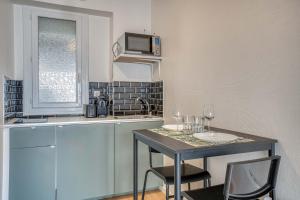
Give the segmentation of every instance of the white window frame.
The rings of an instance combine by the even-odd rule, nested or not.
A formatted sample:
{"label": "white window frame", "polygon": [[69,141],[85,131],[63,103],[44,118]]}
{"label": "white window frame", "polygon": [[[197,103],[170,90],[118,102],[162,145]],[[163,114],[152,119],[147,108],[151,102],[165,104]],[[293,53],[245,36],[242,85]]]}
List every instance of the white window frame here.
{"label": "white window frame", "polygon": [[[72,114],[83,114],[83,104],[88,103],[88,42],[89,44],[88,35],[88,16],[81,14],[63,11],[48,9],[26,6],[23,7],[24,47],[24,100],[23,105],[24,111],[24,115],[49,115]],[[76,53],[77,81],[77,101],[74,103],[43,103],[39,102],[39,80],[38,33],[38,17],[43,17],[67,20],[71,20],[76,22],[76,41],[77,49]]]}

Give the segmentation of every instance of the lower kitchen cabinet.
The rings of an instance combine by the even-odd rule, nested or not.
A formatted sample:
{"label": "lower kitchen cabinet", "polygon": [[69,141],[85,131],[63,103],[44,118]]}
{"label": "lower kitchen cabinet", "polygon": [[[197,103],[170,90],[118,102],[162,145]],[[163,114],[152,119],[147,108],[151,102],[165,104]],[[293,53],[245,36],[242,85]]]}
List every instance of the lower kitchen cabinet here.
{"label": "lower kitchen cabinet", "polygon": [[103,124],[74,125],[58,126],[56,127],[57,141],[57,200],[76,200],[91,199],[111,195],[114,193],[114,124],[103,123]]}
{"label": "lower kitchen cabinet", "polygon": [[55,200],[55,158],[56,152],[55,146],[48,146],[46,147],[33,147],[13,149],[10,150],[10,165],[9,196],[10,200]]}
{"label": "lower kitchen cabinet", "polygon": [[[133,189],[133,136],[132,131],[138,129],[158,128],[162,125],[162,121],[146,122],[103,123],[54,126],[23,127],[10,129],[10,164],[9,187],[9,200],[70,200],[99,199],[109,196],[131,193]],[[149,154],[147,145],[139,143],[139,189],[142,189],[142,185],[144,180],[144,175],[149,166]],[[156,176],[149,175],[148,188],[156,188],[163,184]],[[159,166],[163,164],[163,155],[157,155],[153,157],[154,161],[154,165]]]}
{"label": "lower kitchen cabinet", "polygon": [[[158,128],[162,126],[163,122],[161,121],[154,121],[152,122],[140,122],[124,123],[120,123],[115,125],[115,194],[122,194],[131,193],[133,190],[133,135],[132,130]],[[138,166],[139,164],[138,174],[139,190],[143,190],[142,189],[145,173],[149,168],[149,151],[147,146],[139,142],[139,161]],[[150,174],[148,179],[147,188],[156,188],[162,185],[162,181],[156,177],[154,175]],[[163,166],[163,156],[159,154],[153,156],[153,166]]]}

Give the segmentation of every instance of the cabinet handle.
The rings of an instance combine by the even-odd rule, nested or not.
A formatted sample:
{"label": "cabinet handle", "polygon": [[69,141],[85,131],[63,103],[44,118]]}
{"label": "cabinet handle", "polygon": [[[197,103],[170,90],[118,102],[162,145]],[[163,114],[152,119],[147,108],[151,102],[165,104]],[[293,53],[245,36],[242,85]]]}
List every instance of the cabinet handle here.
{"label": "cabinet handle", "polygon": [[33,129],[33,130],[37,128],[33,126],[33,127],[30,128]]}
{"label": "cabinet handle", "polygon": [[50,148],[52,148],[52,149],[56,147],[57,146],[51,145]]}
{"label": "cabinet handle", "polygon": [[58,128],[63,128],[63,126],[61,125],[59,125]]}

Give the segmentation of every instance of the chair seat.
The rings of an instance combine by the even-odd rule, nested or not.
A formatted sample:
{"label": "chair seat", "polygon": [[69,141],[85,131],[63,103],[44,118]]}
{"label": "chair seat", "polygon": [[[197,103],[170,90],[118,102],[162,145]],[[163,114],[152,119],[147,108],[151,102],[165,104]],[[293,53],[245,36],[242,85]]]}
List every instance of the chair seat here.
{"label": "chair seat", "polygon": [[217,185],[215,186],[214,186],[206,188],[194,190],[183,192],[183,196],[189,200],[224,200],[223,189],[224,189],[224,185]]}
{"label": "chair seat", "polygon": [[[205,179],[207,179],[211,177],[208,171],[206,171],[202,169],[186,163],[185,164],[181,164],[181,181],[182,183],[186,183],[198,181]],[[152,170],[151,171],[155,173],[159,176],[164,178],[168,184],[174,184],[174,166],[165,166],[163,167],[158,167],[152,168]]]}

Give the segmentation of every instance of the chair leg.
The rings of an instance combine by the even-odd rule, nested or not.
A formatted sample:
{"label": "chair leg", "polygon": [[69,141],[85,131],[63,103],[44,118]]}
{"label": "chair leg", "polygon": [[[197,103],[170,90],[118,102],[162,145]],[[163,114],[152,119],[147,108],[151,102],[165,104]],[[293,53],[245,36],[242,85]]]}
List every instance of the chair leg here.
{"label": "chair leg", "polygon": [[166,200],[169,200],[169,184],[166,183]]}
{"label": "chair leg", "polygon": [[209,177],[208,179],[204,179],[203,182],[203,188],[206,188],[211,186],[211,181]]}
{"label": "chair leg", "polygon": [[191,190],[191,183],[188,183],[188,190]]}
{"label": "chair leg", "polygon": [[208,185],[208,187],[211,187],[211,178],[209,178],[207,179]]}
{"label": "chair leg", "polygon": [[146,190],[147,178],[150,171],[151,170],[147,170],[145,174],[144,182],[142,194],[142,200],[144,200],[145,192]]}
{"label": "chair leg", "polygon": [[272,192],[272,200],[276,200],[277,198],[276,197],[276,193],[274,189]]}

